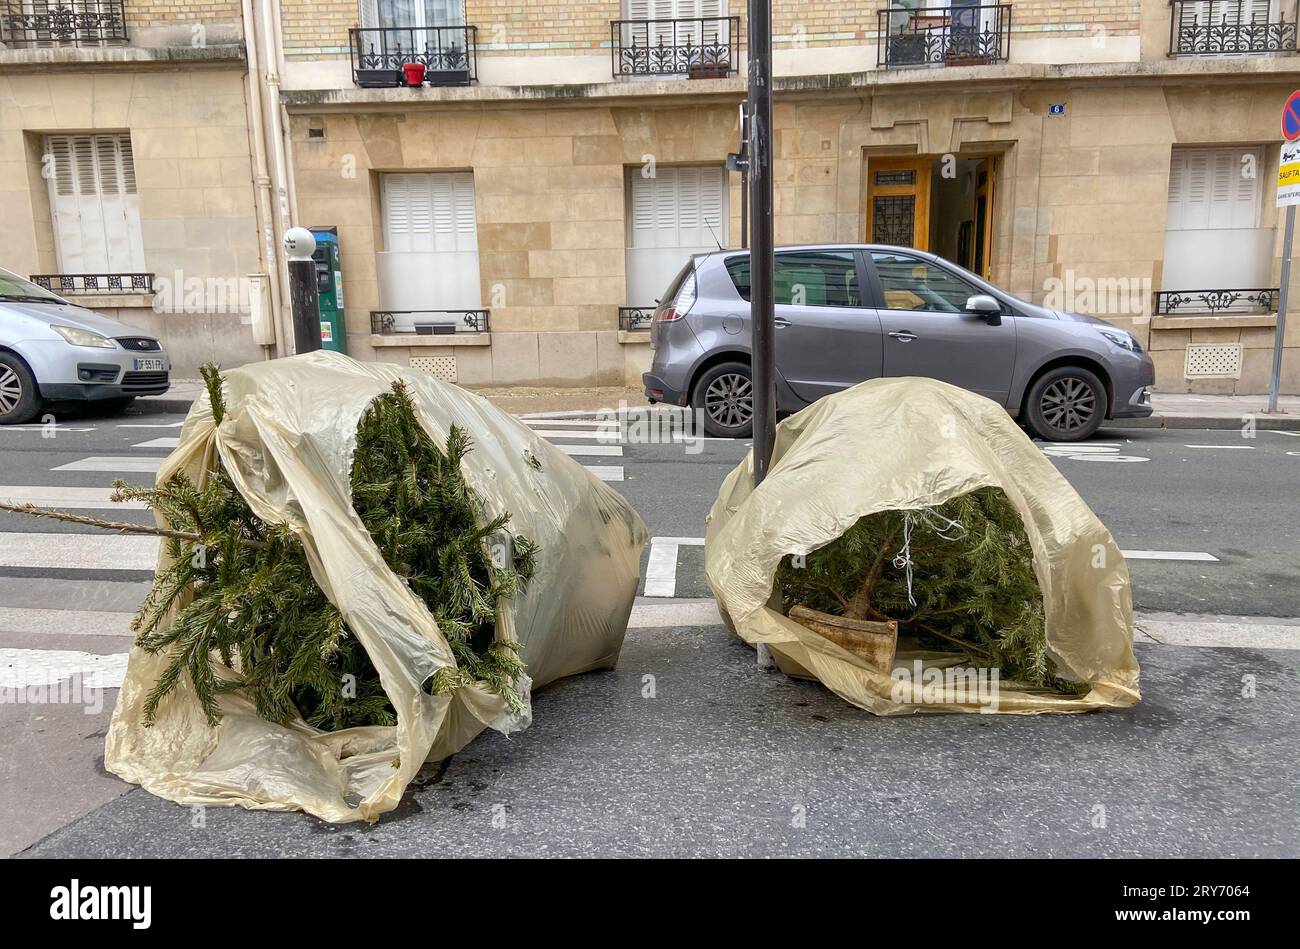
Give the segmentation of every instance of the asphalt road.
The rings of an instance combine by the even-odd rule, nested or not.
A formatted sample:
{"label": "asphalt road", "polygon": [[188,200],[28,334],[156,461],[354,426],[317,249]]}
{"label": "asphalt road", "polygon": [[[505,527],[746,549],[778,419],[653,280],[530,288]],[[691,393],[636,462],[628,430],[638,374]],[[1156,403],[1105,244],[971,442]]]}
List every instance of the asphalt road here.
{"label": "asphalt road", "polygon": [[[536,696],[534,727],[508,740],[486,733],[448,763],[431,768],[398,812],[373,827],[332,827],[305,816],[210,808],[200,829],[189,811],[132,788],[102,770],[102,736],[117,691],[103,692],[103,707],[0,704],[0,849],[34,855],[784,855],[1300,855],[1298,751],[1300,652],[1275,648],[1139,645],[1145,700],[1133,711],[1064,717],[934,716],[881,720],[847,705],[819,685],[755,671],[752,652],[718,626],[681,625],[631,629],[619,670],[566,680]],[[1214,559],[1130,560],[1136,607],[1147,613],[1187,613],[1298,625],[1300,616],[1300,437],[1276,433],[1115,430],[1053,460],[1129,551],[1204,555]],[[111,659],[129,647],[128,615],[148,587],[148,551],[53,535],[85,535],[87,530],[0,513],[0,663],[29,667],[57,654]],[[163,458],[182,418],[158,415],[104,418],[90,412],[73,417],[62,431],[0,429],[0,487],[42,489],[55,498],[106,487],[114,476],[149,482],[149,460]],[[577,456],[579,462],[603,468],[659,538],[697,539],[721,479],[744,457],[744,443],[709,441],[700,444],[622,444],[620,456]],[[700,547],[683,541],[673,562],[674,602],[706,596]],[[554,434],[556,443],[594,445],[594,438]],[[582,433],[582,425],[538,423],[539,429]],[[642,698],[644,675],[655,675],[656,698]],[[126,511],[113,516],[148,521],[147,513]],[[52,470],[75,463],[109,470]]]}

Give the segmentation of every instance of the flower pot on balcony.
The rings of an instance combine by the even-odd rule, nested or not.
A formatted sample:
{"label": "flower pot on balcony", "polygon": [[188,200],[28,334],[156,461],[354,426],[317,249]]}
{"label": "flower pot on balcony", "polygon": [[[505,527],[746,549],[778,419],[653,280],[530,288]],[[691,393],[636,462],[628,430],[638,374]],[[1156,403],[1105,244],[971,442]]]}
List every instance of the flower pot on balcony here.
{"label": "flower pot on balcony", "polygon": [[423,63],[404,63],[402,66],[402,71],[406,84],[412,88],[418,88],[423,85],[425,76],[426,68]]}
{"label": "flower pot on balcony", "polygon": [[401,73],[397,70],[392,68],[360,68],[355,71],[355,79],[356,85],[362,88],[386,88],[401,85],[402,81]]}
{"label": "flower pot on balcony", "polygon": [[727,65],[707,64],[693,64],[688,67],[687,79],[718,79],[727,78],[729,71]]}

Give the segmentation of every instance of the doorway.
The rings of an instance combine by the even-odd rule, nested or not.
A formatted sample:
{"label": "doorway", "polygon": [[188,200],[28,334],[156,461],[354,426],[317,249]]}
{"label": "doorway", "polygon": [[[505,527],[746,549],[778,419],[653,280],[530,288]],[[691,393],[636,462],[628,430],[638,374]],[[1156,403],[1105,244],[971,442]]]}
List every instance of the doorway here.
{"label": "doorway", "polygon": [[866,241],[930,251],[988,279],[991,270],[994,187],[994,157],[950,155],[868,159]]}

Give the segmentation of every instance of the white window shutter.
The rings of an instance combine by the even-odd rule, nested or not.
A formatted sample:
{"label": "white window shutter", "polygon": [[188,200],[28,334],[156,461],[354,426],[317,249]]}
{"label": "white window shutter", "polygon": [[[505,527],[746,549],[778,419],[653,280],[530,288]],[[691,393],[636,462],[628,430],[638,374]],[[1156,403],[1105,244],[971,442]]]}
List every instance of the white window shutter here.
{"label": "white window shutter", "polygon": [[1262,151],[1257,148],[1174,148],[1171,159],[1166,230],[1248,229],[1258,227],[1260,218]]}
{"label": "white window shutter", "polygon": [[51,200],[59,270],[65,273],[111,273],[142,272],[145,267],[136,185],[129,134],[98,134],[94,135],[48,136],[46,142],[47,153],[53,156],[54,175],[51,181]]}

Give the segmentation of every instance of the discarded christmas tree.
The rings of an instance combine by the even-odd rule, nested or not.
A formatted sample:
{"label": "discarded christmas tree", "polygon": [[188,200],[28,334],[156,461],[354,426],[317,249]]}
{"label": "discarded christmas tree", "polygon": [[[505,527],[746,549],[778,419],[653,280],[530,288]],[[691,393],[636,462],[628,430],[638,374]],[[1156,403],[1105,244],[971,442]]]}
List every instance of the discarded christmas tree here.
{"label": "discarded christmas tree", "polygon": [[884,511],[861,518],[838,539],[798,560],[786,556],[776,573],[787,614],[796,605],[855,620],[897,621],[899,638],[907,637],[923,648],[960,653],[973,663],[999,668],[1005,677],[1035,687],[1075,693],[1087,687],[1061,679],[1047,651],[1042,596],[1032,565],[1032,554],[1020,515],[1001,490],[986,488],[963,495],[923,512]]}
{"label": "discarded christmas tree", "polygon": [[[300,718],[321,729],[395,724],[395,714],[364,648],[314,580],[301,542],[284,526],[265,523],[254,514],[219,461],[201,488],[180,474],[151,489],[115,482],[115,500],[138,500],[162,515],[169,528],[158,530],[124,527],[162,534],[172,564],[159,573],[134,622],[138,647],[169,659],[147,698],[144,715],[152,723],[161,704],[186,675],[211,726],[220,722],[217,695],[233,691],[250,699],[261,717],[281,724]],[[522,706],[515,684],[524,669],[515,644],[495,639],[497,611],[501,601],[516,595],[533,572],[536,548],[528,539],[508,534],[509,512],[489,518],[480,499],[465,481],[460,465],[472,446],[468,434],[453,425],[442,451],[420,425],[405,385],[399,382],[372,402],[359,421],[351,478],[354,507],[389,566],[424,601],[456,659],[457,668],[442,668],[425,686],[432,695],[480,682],[517,710]],[[215,423],[220,424],[226,410],[217,369],[203,368]],[[109,522],[28,508],[25,512],[110,528]]]}

